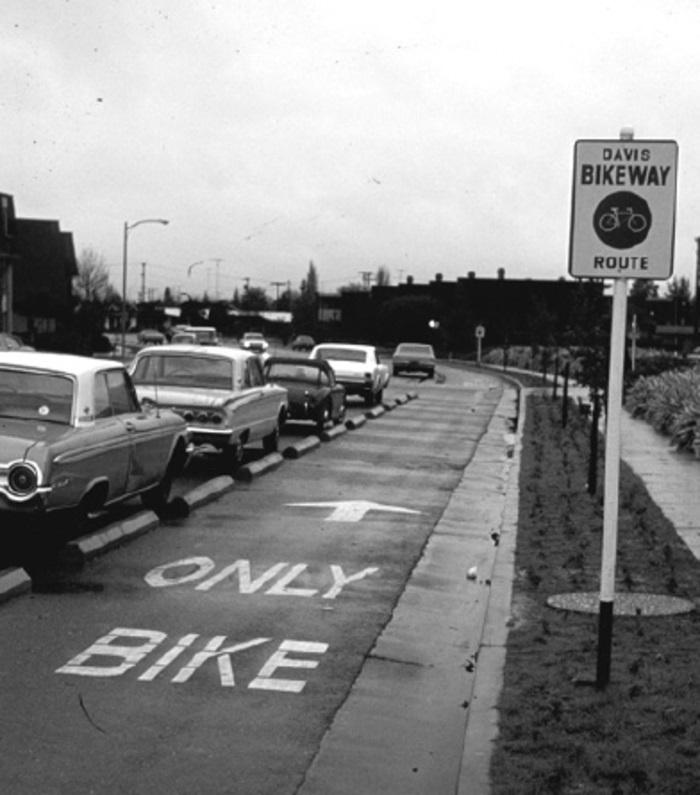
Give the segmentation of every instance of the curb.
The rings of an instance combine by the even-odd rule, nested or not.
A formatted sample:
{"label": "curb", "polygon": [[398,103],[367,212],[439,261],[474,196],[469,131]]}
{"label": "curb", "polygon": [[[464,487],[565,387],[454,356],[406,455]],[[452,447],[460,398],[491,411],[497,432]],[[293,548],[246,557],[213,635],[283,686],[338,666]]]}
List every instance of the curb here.
{"label": "curb", "polygon": [[489,793],[491,788],[490,769],[491,756],[498,733],[498,703],[501,693],[506,654],[506,645],[510,624],[519,500],[518,487],[522,437],[525,421],[525,401],[517,397],[517,428],[514,434],[506,434],[504,438],[507,458],[510,462],[506,479],[503,510],[499,532],[499,542],[491,574],[491,584],[480,641],[464,740],[462,763],[456,795],[478,795]]}
{"label": "curb", "polygon": [[23,568],[9,568],[0,571],[0,603],[10,599],[15,596],[31,590],[32,583],[30,578]]}
{"label": "curb", "polygon": [[60,561],[68,563],[80,563],[90,559],[101,553],[118,546],[133,538],[140,536],[160,525],[160,519],[154,511],[143,511],[128,519],[111,525],[106,529],[69,542],[59,556]]}
{"label": "curb", "polygon": [[[234,479],[230,476],[220,476],[207,481],[193,489],[184,495],[173,498],[171,501],[173,508],[173,512],[176,516],[184,518],[192,509],[204,505],[217,499],[223,494],[231,490],[235,486]],[[184,508],[180,509],[180,504],[184,504]]]}
{"label": "curb", "polygon": [[367,422],[367,418],[364,414],[360,416],[347,420],[345,424],[346,428],[350,430],[355,430],[363,426]]}
{"label": "curb", "polygon": [[243,466],[238,469],[234,476],[235,480],[240,480],[245,482],[249,482],[255,477],[280,466],[284,461],[283,457],[280,453],[276,452],[267,455],[260,459]]}
{"label": "curb", "polygon": [[377,406],[365,412],[365,417],[369,419],[376,419],[380,417],[386,413],[386,409],[382,406]]}
{"label": "curb", "polygon": [[331,441],[337,437],[347,433],[348,429],[345,424],[340,424],[330,429],[323,431],[320,437],[322,442],[327,442]]}
{"label": "curb", "polygon": [[321,438],[314,436],[309,436],[298,442],[285,448],[282,454],[285,459],[297,459],[303,455],[319,447],[321,443]]}

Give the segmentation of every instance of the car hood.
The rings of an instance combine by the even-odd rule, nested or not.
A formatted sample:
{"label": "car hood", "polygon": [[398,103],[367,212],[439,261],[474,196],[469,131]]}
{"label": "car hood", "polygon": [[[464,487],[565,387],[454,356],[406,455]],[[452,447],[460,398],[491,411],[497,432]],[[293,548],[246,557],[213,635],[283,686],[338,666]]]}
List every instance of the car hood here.
{"label": "car hood", "polygon": [[56,423],[0,418],[0,460],[4,463],[24,458],[33,446],[46,446],[75,431],[68,426]]}

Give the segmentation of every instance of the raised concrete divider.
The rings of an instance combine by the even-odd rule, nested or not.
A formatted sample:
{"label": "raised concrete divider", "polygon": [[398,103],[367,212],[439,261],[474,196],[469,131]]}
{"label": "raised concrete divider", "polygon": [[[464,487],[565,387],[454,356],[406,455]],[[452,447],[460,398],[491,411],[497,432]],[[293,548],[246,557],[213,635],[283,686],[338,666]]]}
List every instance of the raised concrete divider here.
{"label": "raised concrete divider", "polygon": [[380,417],[386,413],[386,409],[382,405],[376,406],[370,409],[365,412],[365,416],[369,419],[376,419]]}
{"label": "raised concrete divider", "polygon": [[347,433],[348,429],[345,424],[340,424],[330,429],[325,430],[321,433],[320,438],[322,442],[328,442],[346,433]]}
{"label": "raised concrete divider", "polygon": [[284,461],[282,454],[276,452],[267,455],[260,459],[240,467],[235,473],[234,478],[238,480],[249,482],[255,477],[280,466]]}
{"label": "raised concrete divider", "polygon": [[[234,479],[230,476],[220,476],[207,481],[196,487],[184,495],[174,497],[171,501],[172,511],[168,510],[169,515],[173,514],[178,517],[182,517],[187,516],[192,509],[204,505],[217,499],[223,494],[233,489],[235,484]],[[184,509],[180,508],[181,503],[185,505]]]}
{"label": "raised concrete divider", "polygon": [[143,511],[125,520],[110,525],[104,529],[68,542],[60,554],[59,559],[71,563],[81,563],[112,548],[116,547],[159,526],[160,520],[157,514],[152,511]]}
{"label": "raised concrete divider", "polygon": [[17,595],[31,590],[31,579],[24,569],[18,567],[6,568],[0,571],[0,602],[5,601]]}
{"label": "raised concrete divider", "polygon": [[366,415],[361,415],[349,419],[345,422],[345,426],[350,430],[355,430],[363,426],[367,421]]}
{"label": "raised concrete divider", "polygon": [[285,448],[283,452],[283,457],[286,459],[297,459],[303,455],[319,447],[321,443],[321,438],[314,436],[309,436]]}

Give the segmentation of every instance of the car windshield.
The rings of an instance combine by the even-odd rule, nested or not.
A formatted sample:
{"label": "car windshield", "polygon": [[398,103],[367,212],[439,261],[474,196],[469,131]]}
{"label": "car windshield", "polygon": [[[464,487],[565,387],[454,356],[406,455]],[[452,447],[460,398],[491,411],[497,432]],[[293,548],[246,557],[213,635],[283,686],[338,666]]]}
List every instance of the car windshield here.
{"label": "car windshield", "polygon": [[263,335],[259,333],[248,333],[244,335],[244,339],[254,341],[263,339]]}
{"label": "car windshield", "polygon": [[320,371],[318,367],[303,364],[303,362],[297,363],[272,362],[268,367],[267,373],[269,380],[278,381],[298,381],[313,384],[318,384],[320,379]]}
{"label": "car windshield", "polygon": [[366,363],[367,355],[366,351],[348,348],[336,347],[328,348],[318,349],[313,357],[317,359],[330,360],[348,361]]}
{"label": "car windshield", "polygon": [[43,422],[52,422],[70,425],[74,390],[74,382],[70,377],[53,373],[15,370],[2,368],[0,372],[0,416],[5,418],[26,419],[37,419]]}
{"label": "car windshield", "polygon": [[233,363],[230,359],[196,355],[167,354],[165,355],[149,355],[141,357],[136,364],[132,377],[135,384],[156,386],[161,385],[181,386],[190,388],[233,389]]}
{"label": "car windshield", "polygon": [[397,354],[404,355],[416,355],[433,357],[434,353],[431,346],[426,345],[399,345],[396,351]]}

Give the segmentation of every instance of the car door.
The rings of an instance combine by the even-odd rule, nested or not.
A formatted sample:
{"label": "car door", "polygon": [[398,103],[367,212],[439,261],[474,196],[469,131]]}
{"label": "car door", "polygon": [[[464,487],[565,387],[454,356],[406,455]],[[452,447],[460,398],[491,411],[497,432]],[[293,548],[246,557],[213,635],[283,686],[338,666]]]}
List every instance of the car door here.
{"label": "car door", "polygon": [[245,360],[243,374],[244,388],[254,396],[250,403],[252,422],[250,440],[260,439],[273,431],[277,422],[279,399],[279,390],[276,386],[266,383],[261,362],[258,357],[251,357]]}
{"label": "car door", "polygon": [[110,398],[110,391],[108,383],[108,371],[95,373],[94,390],[94,408],[95,438],[97,442],[93,447],[93,453],[89,460],[90,471],[87,476],[87,481],[100,476],[108,479],[108,491],[107,502],[117,498],[126,492],[133,453],[133,443],[129,430],[119,416],[115,415]]}
{"label": "car door", "polygon": [[130,493],[139,491],[157,482],[162,478],[170,456],[171,432],[159,417],[157,412],[149,413],[142,411],[132,384],[127,373],[120,370],[111,370],[104,373],[111,407],[115,418],[123,425],[130,441],[130,455],[127,478],[126,491]]}

